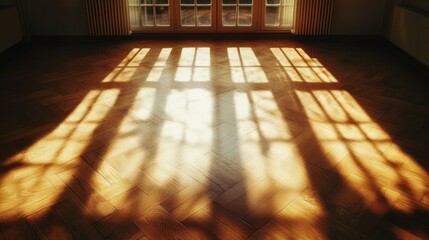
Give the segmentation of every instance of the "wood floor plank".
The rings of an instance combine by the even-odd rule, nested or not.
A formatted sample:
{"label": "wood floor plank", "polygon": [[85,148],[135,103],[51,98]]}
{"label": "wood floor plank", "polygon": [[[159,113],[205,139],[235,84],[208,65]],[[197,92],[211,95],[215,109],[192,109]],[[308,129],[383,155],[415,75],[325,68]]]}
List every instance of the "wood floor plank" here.
{"label": "wood floor plank", "polygon": [[141,218],[136,221],[135,224],[151,239],[196,239],[192,232],[179,222],[171,215],[167,211],[161,207],[156,207],[151,211]]}
{"label": "wood floor plank", "polygon": [[22,219],[6,226],[2,226],[1,228],[1,232],[6,240],[23,239],[38,239],[36,233],[26,219]]}
{"label": "wood floor plank", "polygon": [[59,216],[55,212],[44,209],[31,215],[26,218],[30,224],[36,232],[39,238],[48,240],[49,239],[72,239],[72,236],[68,229],[64,224]]}
{"label": "wood floor plank", "polygon": [[[200,239],[247,239],[240,236],[240,230],[237,225],[229,227],[226,226],[227,222],[221,218],[215,218],[216,214],[210,213],[206,210],[202,209],[195,213],[183,221],[181,222],[190,229],[194,235],[195,235]],[[239,230],[236,232],[231,229]]]}
{"label": "wood floor plank", "polygon": [[114,213],[104,218],[95,224],[96,229],[102,234],[105,239],[142,239],[146,235],[132,222],[136,219],[134,217],[130,216],[130,212],[127,210],[123,210]]}
{"label": "wood floor plank", "polygon": [[329,41],[303,41],[298,39],[228,40],[135,40],[101,41],[94,43],[31,44],[16,50],[0,68],[0,207],[0,239],[335,239],[428,239],[429,176],[428,147],[429,100],[427,78],[379,42],[367,41],[345,41],[340,44]]}
{"label": "wood floor plank", "polygon": [[66,200],[55,205],[54,207],[55,211],[67,227],[69,231],[73,238],[86,239],[102,239],[101,235],[87,218],[77,205],[70,201]]}

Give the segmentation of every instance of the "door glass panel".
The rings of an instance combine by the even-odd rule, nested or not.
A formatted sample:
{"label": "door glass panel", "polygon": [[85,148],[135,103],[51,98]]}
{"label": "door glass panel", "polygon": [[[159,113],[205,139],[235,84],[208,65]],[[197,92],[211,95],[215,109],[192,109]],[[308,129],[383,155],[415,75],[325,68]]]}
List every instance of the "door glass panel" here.
{"label": "door glass panel", "polygon": [[154,26],[153,9],[153,7],[151,6],[149,7],[141,7],[141,20],[142,26]]}
{"label": "door glass panel", "polygon": [[265,26],[274,27],[291,27],[293,23],[293,19],[294,9],[295,0],[265,0]]}
{"label": "door glass panel", "polygon": [[239,0],[239,4],[252,4],[253,2],[253,0]]}
{"label": "door glass panel", "polygon": [[208,27],[212,26],[212,0],[181,0],[180,9],[181,26],[190,27]]}
{"label": "door glass panel", "polygon": [[211,26],[211,7],[209,6],[204,6],[202,7],[197,7],[197,25],[200,26]]}
{"label": "door glass panel", "polygon": [[279,23],[280,15],[280,8],[276,6],[272,7],[273,6],[268,6],[266,7],[265,20],[265,25],[268,26],[279,26],[280,22]]}
{"label": "door glass panel", "polygon": [[284,12],[284,16],[283,18],[282,25],[287,26],[291,26],[293,25],[294,9],[294,5],[289,5],[291,6],[287,6],[283,7],[283,8],[282,12]]}
{"label": "door glass panel", "polygon": [[[255,11],[259,13],[261,10],[262,22],[262,27],[266,26],[270,28],[283,27],[292,27],[294,11],[295,0],[194,0],[178,0],[178,5],[173,4],[172,0],[128,0],[129,4],[130,24],[133,30],[137,30],[140,28],[159,27],[174,31],[172,22],[175,21],[179,22],[179,26],[186,27],[200,27],[204,28],[213,27],[214,21],[219,21],[221,26],[229,28],[238,27],[242,29],[248,28],[250,30],[256,20],[253,15]],[[171,19],[171,11],[175,11],[176,6],[179,8],[177,17]],[[216,11],[220,11],[219,18],[212,16]],[[263,1],[263,8],[255,7],[259,5],[259,1]],[[213,9],[213,4],[219,4],[219,9]]]}
{"label": "door glass panel", "polygon": [[140,25],[140,12],[139,5],[137,0],[129,0],[130,19],[130,25],[133,27],[139,27]]}
{"label": "door glass panel", "polygon": [[142,27],[166,27],[171,26],[170,11],[170,0],[129,0],[130,12],[130,23],[132,28],[134,29]]}
{"label": "door glass panel", "polygon": [[169,14],[169,7],[167,6],[163,6],[161,7],[156,7],[156,25],[159,26],[169,26],[170,21]]}
{"label": "door glass panel", "polygon": [[252,24],[252,7],[250,6],[241,6],[240,5],[239,10],[238,26],[251,26]]}
{"label": "door glass panel", "polygon": [[236,13],[237,7],[235,6],[224,6],[222,9],[222,25],[225,26],[236,26]]}
{"label": "door glass panel", "polygon": [[189,7],[185,6],[184,8],[182,5],[181,10],[181,25],[184,26],[195,26],[195,18],[194,13],[195,15],[194,6]]}
{"label": "door glass panel", "polygon": [[248,27],[252,26],[253,14],[253,0],[222,0],[222,26],[231,27],[235,27],[239,26],[244,27]]}

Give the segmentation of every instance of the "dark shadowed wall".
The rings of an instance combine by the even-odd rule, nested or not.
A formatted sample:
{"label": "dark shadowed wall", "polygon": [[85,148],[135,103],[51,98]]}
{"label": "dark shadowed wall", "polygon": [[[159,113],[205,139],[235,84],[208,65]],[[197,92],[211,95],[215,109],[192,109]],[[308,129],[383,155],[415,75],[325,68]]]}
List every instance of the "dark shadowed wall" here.
{"label": "dark shadowed wall", "polygon": [[[47,35],[88,35],[88,26],[85,5],[85,0],[25,0],[29,25],[29,30],[32,35],[40,36]],[[385,27],[384,23],[386,8],[386,4],[388,0],[336,0],[335,5],[331,33],[337,35],[383,35]],[[0,0],[0,2],[5,1],[13,2],[15,0]],[[420,0],[423,4],[428,0]]]}

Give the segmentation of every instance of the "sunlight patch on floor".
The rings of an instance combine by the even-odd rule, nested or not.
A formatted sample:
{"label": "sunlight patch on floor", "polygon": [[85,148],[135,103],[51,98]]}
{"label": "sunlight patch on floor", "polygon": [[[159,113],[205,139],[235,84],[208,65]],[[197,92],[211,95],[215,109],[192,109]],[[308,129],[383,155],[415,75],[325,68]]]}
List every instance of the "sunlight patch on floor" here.
{"label": "sunlight patch on floor", "polygon": [[[410,196],[407,201],[412,202],[411,198],[420,199],[424,196],[426,182],[424,178],[428,176],[421,167],[416,169],[418,174],[401,167],[406,162],[416,163],[399,148],[385,131],[374,121],[348,92],[344,90],[312,90],[310,85],[308,89],[295,91],[305,112],[312,130],[318,141],[325,159],[330,162],[314,160],[315,164],[327,169],[335,169],[350,181],[346,183],[357,192],[361,194],[360,197],[367,200],[369,207],[378,212],[381,206],[393,206],[401,211],[411,211],[403,207],[411,205],[395,205],[399,195]],[[281,66],[287,57],[293,65],[287,72],[293,74],[289,76],[295,82],[303,82],[310,83],[319,78],[318,74],[323,74],[320,78],[329,84],[331,78],[324,68],[316,70],[310,67],[302,68],[308,64],[308,66],[322,66],[315,62],[308,62],[309,57],[300,50],[296,51],[288,49],[284,50],[285,56],[278,57]],[[385,194],[383,186],[388,186],[395,194]],[[275,54],[279,54],[279,50],[272,50]],[[299,74],[296,74],[292,68],[296,68]],[[396,156],[391,155],[393,149]],[[356,174],[360,177],[352,177]],[[361,182],[361,178],[367,180]],[[350,177],[350,173],[354,174]]]}
{"label": "sunlight patch on floor", "polygon": [[[0,201],[1,219],[28,215],[43,205],[49,208],[65,190],[68,184],[81,184],[93,190],[84,200],[86,214],[101,217],[108,215],[111,210],[136,207],[136,211],[172,215],[183,220],[191,216],[200,221],[207,221],[216,214],[214,205],[219,204],[250,224],[258,225],[273,236],[284,237],[284,231],[297,236],[305,227],[314,239],[326,237],[325,227],[332,211],[344,220],[351,221],[356,212],[368,208],[373,213],[381,215],[391,208],[410,213],[414,210],[413,200],[425,198],[428,174],[415,160],[401,149],[390,136],[360,105],[353,95],[339,86],[339,81],[316,59],[311,57],[301,48],[266,48],[271,57],[264,61],[251,47],[230,47],[222,49],[224,55],[221,77],[215,76],[218,68],[212,49],[208,47],[163,48],[157,53],[148,48],[135,48],[100,84],[118,83],[109,89],[90,91],[76,108],[53,131],[13,158],[19,164],[17,168],[6,173],[3,182],[14,181],[20,186],[19,201]],[[110,198],[109,205],[98,204],[99,196],[106,193],[111,186],[127,189]],[[154,201],[163,207],[146,210],[142,203],[132,207],[126,205],[131,201]],[[0,187],[0,196],[17,193],[6,185]],[[30,189],[36,189],[40,192],[34,195]],[[400,198],[403,204],[395,204]],[[171,56],[180,53],[177,59]],[[100,176],[105,174],[112,178]]]}
{"label": "sunlight patch on floor", "polygon": [[[88,93],[82,101],[67,118],[50,133],[22,152],[16,160],[19,161],[19,168],[9,171],[1,180],[5,182],[14,182],[19,190],[17,194],[22,197],[9,201],[0,201],[0,208],[13,216],[24,216],[39,208],[42,204],[47,207],[54,203],[62,193],[64,184],[72,179],[71,173],[80,163],[81,159],[79,158],[83,152],[96,147],[87,145],[90,144],[97,145],[93,138],[93,134],[111,108],[107,104],[113,104],[116,100],[119,93],[119,89],[112,89],[104,91],[94,90]],[[53,175],[64,172],[63,182],[59,181]],[[27,190],[34,191],[33,194],[25,194]],[[92,182],[89,178],[88,183],[92,186]]]}

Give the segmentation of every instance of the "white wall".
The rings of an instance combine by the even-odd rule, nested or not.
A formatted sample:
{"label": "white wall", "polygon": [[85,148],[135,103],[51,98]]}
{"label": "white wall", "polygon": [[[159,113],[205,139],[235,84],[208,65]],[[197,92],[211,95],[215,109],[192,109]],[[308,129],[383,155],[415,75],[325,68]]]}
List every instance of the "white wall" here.
{"label": "white wall", "polygon": [[332,26],[331,30],[331,34],[336,35],[381,35],[383,32],[383,25],[387,0],[335,0]]}
{"label": "white wall", "polygon": [[45,35],[57,36],[60,35],[88,35],[88,26],[85,5],[85,0],[25,0],[25,4],[30,34],[38,36]]}

